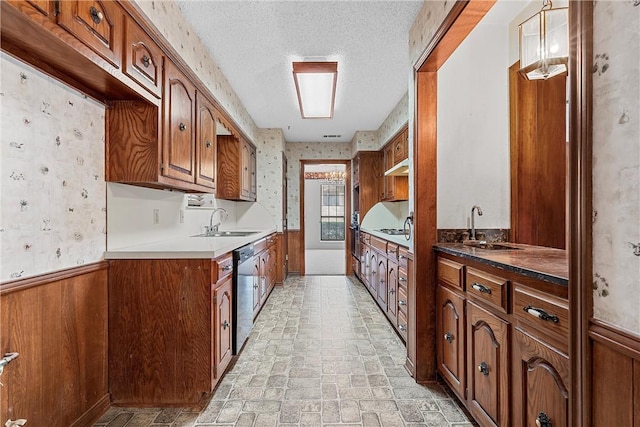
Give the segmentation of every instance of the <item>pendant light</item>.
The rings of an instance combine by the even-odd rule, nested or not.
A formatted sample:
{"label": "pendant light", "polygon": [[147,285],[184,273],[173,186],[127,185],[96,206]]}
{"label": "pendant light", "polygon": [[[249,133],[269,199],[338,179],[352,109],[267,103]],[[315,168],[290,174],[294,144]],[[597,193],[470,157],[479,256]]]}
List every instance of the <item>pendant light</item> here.
{"label": "pendant light", "polygon": [[542,10],[519,25],[520,43],[520,72],[529,80],[547,79],[566,72],[567,68],[569,50],[568,29],[568,7],[553,8],[551,0],[544,0]]}

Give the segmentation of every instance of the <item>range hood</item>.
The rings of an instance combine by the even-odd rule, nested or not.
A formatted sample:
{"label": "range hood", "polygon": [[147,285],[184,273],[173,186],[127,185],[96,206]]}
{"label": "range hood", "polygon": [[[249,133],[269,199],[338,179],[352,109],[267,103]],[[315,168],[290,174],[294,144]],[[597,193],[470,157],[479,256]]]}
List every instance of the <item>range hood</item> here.
{"label": "range hood", "polygon": [[409,161],[408,159],[404,159],[404,160],[397,164],[393,167],[388,170],[383,174],[386,176],[408,176],[409,172]]}

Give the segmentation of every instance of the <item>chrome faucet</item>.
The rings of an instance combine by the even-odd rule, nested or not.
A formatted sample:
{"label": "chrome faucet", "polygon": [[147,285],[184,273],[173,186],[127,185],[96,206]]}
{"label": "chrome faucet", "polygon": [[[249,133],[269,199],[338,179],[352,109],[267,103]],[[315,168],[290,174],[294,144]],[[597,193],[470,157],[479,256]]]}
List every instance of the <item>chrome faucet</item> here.
{"label": "chrome faucet", "polygon": [[[217,233],[222,222],[228,218],[228,212],[223,208],[215,208],[212,212],[210,218],[210,222],[209,226],[207,230],[207,233]],[[214,225],[213,222],[213,218],[216,212],[221,212],[220,218],[220,222]],[[224,218],[223,216],[224,213]]]}
{"label": "chrome faucet", "polygon": [[477,205],[474,205],[471,210],[471,234],[470,239],[472,240],[476,240],[476,234],[475,227],[474,214],[475,210],[477,210],[478,216],[482,216],[483,214],[481,207]]}

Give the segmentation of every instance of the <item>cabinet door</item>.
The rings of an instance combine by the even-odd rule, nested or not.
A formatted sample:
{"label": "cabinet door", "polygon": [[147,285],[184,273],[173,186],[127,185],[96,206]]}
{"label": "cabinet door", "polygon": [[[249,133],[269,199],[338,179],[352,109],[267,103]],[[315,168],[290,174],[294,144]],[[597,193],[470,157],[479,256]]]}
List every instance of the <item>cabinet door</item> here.
{"label": "cabinet door", "polygon": [[212,103],[199,92],[196,97],[197,101],[196,147],[196,153],[197,165],[195,182],[215,190],[216,185],[216,128],[215,111]]}
{"label": "cabinet door", "polygon": [[250,146],[249,152],[250,150],[249,171],[250,171],[249,178],[250,179],[249,186],[250,192],[249,197],[255,201],[257,194],[257,155],[255,147]]}
{"label": "cabinet door", "polygon": [[249,198],[251,195],[251,173],[250,169],[251,157],[251,147],[244,139],[241,143],[241,153],[240,157],[241,175],[241,196],[244,198]]}
{"label": "cabinet door", "polygon": [[195,148],[194,124],[195,88],[171,61],[165,59],[164,71],[165,75],[164,82],[163,114],[164,124],[163,165],[163,175],[188,182],[194,182]]}
{"label": "cabinet door", "polygon": [[253,276],[253,315],[255,316],[258,312],[260,308],[261,276],[260,266],[261,264],[261,258],[258,254],[254,257]]}
{"label": "cabinet door", "polygon": [[10,4],[21,10],[21,12],[31,17],[36,15],[33,14],[41,15],[47,18],[51,21],[55,20],[54,19],[54,1],[50,0],[5,0]]}
{"label": "cabinet door", "polygon": [[393,144],[393,161],[394,165],[409,157],[408,156],[408,130],[404,130],[400,136],[394,140]]}
{"label": "cabinet door", "polygon": [[214,385],[222,376],[231,359],[232,355],[232,279],[231,275],[224,279],[222,284],[218,285],[214,292],[215,310],[214,326],[212,329],[216,335],[212,341],[215,345],[214,352],[214,359],[215,363],[213,371],[214,375]]}
{"label": "cabinet door", "polygon": [[[514,426],[535,427],[538,421],[543,426],[568,427],[569,395],[568,387],[569,381],[569,359],[565,354],[524,331],[516,328],[514,342]],[[544,425],[543,420],[549,423]]]}
{"label": "cabinet door", "polygon": [[509,391],[510,385],[509,368],[509,356],[508,323],[472,302],[467,301],[467,335],[468,355],[467,359],[468,385],[468,402],[470,411],[481,426],[509,426]]}
{"label": "cabinet door", "polygon": [[377,282],[377,300],[379,305],[385,313],[387,309],[388,286],[387,285],[387,258],[378,253],[378,264],[377,271],[378,269]]}
{"label": "cabinet door", "polygon": [[269,250],[265,250],[260,256],[260,292],[260,304],[261,306],[265,303],[269,286],[269,270],[268,272],[270,254]]}
{"label": "cabinet door", "polygon": [[97,54],[116,68],[120,67],[124,16],[119,5],[111,0],[95,1],[73,0],[65,0],[60,2],[60,8],[58,18],[59,24]]}
{"label": "cabinet door", "polygon": [[369,247],[365,243],[361,242],[361,272],[360,277],[363,282],[367,288],[369,288],[370,270],[370,258]]}
{"label": "cabinet door", "polygon": [[370,291],[375,301],[377,297],[377,293],[378,285],[377,286],[378,278],[378,258],[376,252],[370,248],[369,250],[370,268],[369,284],[368,285]]}
{"label": "cabinet door", "polygon": [[437,331],[436,336],[438,365],[438,369],[450,386],[462,400],[465,400],[465,389],[466,385],[465,376],[465,339],[464,298],[442,285],[437,286],[437,309],[436,313]]}
{"label": "cabinet door", "polygon": [[125,22],[125,55],[123,67],[124,74],[126,74],[157,97],[160,98],[161,94],[162,80],[162,66],[163,54],[161,50],[138,24],[128,17]]}
{"label": "cabinet door", "polygon": [[387,315],[394,326],[398,325],[397,324],[398,298],[398,264],[390,259],[388,259],[388,264],[387,285],[388,289],[387,306]]}

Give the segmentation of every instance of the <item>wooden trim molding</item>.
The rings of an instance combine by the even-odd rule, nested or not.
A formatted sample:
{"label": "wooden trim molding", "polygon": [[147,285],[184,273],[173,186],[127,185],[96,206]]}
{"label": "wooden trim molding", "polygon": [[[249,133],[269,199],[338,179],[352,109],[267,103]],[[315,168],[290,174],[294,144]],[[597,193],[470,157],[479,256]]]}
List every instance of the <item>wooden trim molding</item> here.
{"label": "wooden trim molding", "polygon": [[592,178],[592,70],[593,48],[593,1],[569,1],[569,28],[570,44],[569,67],[570,95],[570,108],[569,180],[568,184],[569,200],[568,225],[569,231],[568,245],[569,267],[569,335],[570,381],[569,425],[591,426],[591,354],[588,337],[589,321],[592,315]]}
{"label": "wooden trim molding", "polygon": [[54,282],[71,278],[108,268],[108,261],[101,261],[94,263],[88,264],[77,267],[73,267],[53,272],[27,278],[14,280],[0,283],[0,295],[5,295],[14,292],[48,284]]}
{"label": "wooden trim molding", "polygon": [[589,338],[594,341],[599,342],[616,351],[636,360],[640,361],[640,336],[628,332],[620,329],[613,325],[596,319],[591,319],[589,333]]}
{"label": "wooden trim molding", "polygon": [[346,175],[345,182],[345,224],[346,228],[345,237],[345,275],[349,275],[351,267],[351,254],[348,245],[351,231],[348,225],[349,220],[349,216],[351,212],[351,159],[301,159],[300,162],[299,204],[300,210],[299,214],[300,222],[299,236],[300,240],[299,256],[300,262],[300,275],[305,275],[305,232],[304,209],[304,198],[305,180],[304,175],[305,165],[310,164],[325,164],[332,165],[341,164],[345,165],[345,171]]}

